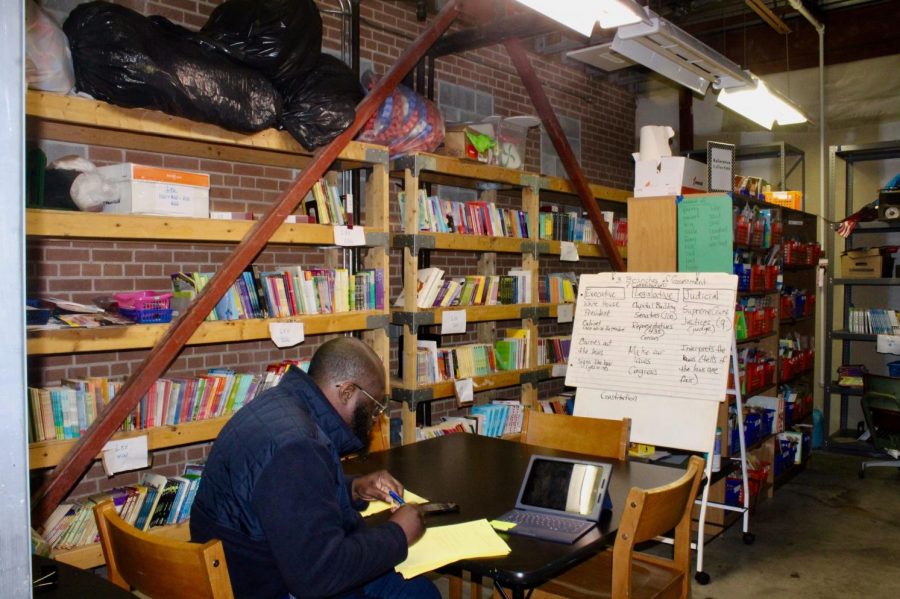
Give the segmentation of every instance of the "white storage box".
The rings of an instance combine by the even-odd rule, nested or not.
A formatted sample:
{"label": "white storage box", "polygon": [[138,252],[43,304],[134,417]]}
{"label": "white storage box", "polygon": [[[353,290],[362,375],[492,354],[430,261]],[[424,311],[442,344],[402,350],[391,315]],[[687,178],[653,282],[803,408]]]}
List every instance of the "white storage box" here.
{"label": "white storage box", "polygon": [[116,185],[121,193],[117,203],[104,204],[104,212],[209,218],[209,174],[146,166],[130,163],[122,163],[98,168],[98,172],[112,184]]}
{"label": "white storage box", "polygon": [[663,157],[656,161],[636,161],[635,166],[635,176],[634,197],[652,197],[676,195],[706,191],[707,165],[703,163],[682,157]]}

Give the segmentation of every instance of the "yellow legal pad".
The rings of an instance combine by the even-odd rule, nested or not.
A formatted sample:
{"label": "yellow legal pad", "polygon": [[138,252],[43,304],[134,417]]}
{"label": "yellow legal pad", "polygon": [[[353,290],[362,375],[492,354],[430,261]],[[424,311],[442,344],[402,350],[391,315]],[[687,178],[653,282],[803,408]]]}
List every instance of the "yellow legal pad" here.
{"label": "yellow legal pad", "polygon": [[406,580],[462,559],[508,555],[511,550],[504,540],[497,534],[485,518],[467,523],[427,528],[423,537],[410,548],[407,559],[395,568]]}
{"label": "yellow legal pad", "polygon": [[[368,507],[360,513],[364,518],[392,508],[392,504],[380,500],[376,500],[369,503]],[[404,490],[403,498],[406,503],[421,504],[428,503],[428,500],[408,490]]]}

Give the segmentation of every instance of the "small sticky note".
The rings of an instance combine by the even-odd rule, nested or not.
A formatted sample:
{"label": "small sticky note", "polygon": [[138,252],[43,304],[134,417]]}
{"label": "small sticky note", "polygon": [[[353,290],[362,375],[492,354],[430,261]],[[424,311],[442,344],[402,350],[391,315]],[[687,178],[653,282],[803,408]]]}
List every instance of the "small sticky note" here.
{"label": "small sticky note", "polygon": [[305,338],[304,327],[304,323],[300,322],[273,322],[269,324],[269,330],[270,338],[278,348],[284,348],[293,346],[303,342]]}
{"label": "small sticky note", "polygon": [[563,261],[568,261],[577,262],[580,258],[575,243],[566,241],[561,241],[560,260]]}
{"label": "small sticky note", "polygon": [[471,378],[465,379],[458,379],[454,381],[455,392],[457,399],[457,404],[461,406],[473,403],[474,399],[474,384]]}
{"label": "small sticky note", "polygon": [[148,440],[146,435],[139,436],[109,441],[102,449],[102,464],[108,477],[121,472],[149,467]]}
{"label": "small sticky note", "polygon": [[551,370],[551,377],[565,377],[567,372],[567,364],[553,364]]}
{"label": "small sticky note", "polygon": [[559,304],[557,307],[557,323],[565,323],[572,322],[574,317],[574,304],[569,303],[567,304]]}
{"label": "small sticky note", "polygon": [[364,246],[366,242],[365,237],[364,227],[360,226],[355,226],[351,229],[346,226],[334,226],[334,237],[335,245],[352,247],[353,246]]}
{"label": "small sticky note", "polygon": [[512,522],[508,522],[497,520],[490,520],[490,526],[496,530],[503,531],[507,531],[511,529],[517,525]]}
{"label": "small sticky note", "polygon": [[466,316],[466,310],[452,310],[444,311],[442,315],[441,334],[457,334],[466,332],[467,319]]}

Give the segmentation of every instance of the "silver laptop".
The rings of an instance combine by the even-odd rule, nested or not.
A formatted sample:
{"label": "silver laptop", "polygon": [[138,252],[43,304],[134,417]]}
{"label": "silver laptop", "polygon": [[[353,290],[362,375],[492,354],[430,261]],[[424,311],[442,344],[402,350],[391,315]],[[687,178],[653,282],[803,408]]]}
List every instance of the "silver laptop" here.
{"label": "silver laptop", "polygon": [[515,508],[497,519],[517,524],[508,533],[564,543],[573,543],[597,524],[604,507],[611,508],[607,495],[607,489],[613,466],[608,463],[550,456],[532,455],[520,489]]}

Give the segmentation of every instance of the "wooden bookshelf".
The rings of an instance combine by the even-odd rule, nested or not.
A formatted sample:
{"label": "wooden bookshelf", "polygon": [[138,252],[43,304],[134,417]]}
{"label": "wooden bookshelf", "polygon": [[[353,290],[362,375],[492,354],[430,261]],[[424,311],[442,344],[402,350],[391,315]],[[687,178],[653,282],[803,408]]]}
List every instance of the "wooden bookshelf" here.
{"label": "wooden bookshelf", "polygon": [[[523,375],[531,380],[542,380],[551,378],[552,365],[543,365],[537,367],[492,373],[487,375],[472,377],[474,392],[479,392],[507,387],[522,385]],[[420,385],[413,387],[407,387],[400,379],[393,379],[391,388],[412,392],[422,391],[428,396],[430,400],[434,400],[452,397],[455,395],[455,380],[449,380],[427,385]]]}
{"label": "wooden bookshelf", "polygon": [[[305,335],[347,332],[382,327],[387,323],[387,311],[374,310],[329,314],[306,315],[272,319],[254,319],[204,322],[190,338],[186,345],[201,345],[269,339],[269,324],[275,322],[303,322]],[[152,348],[172,325],[168,324],[142,324],[88,328],[68,328],[30,331],[27,340],[28,355],[42,355]]]}
{"label": "wooden bookshelf", "polygon": [[[103,566],[105,561],[100,543],[93,543],[88,545],[66,550],[56,550],[51,553],[51,558],[81,569],[90,569]],[[185,521],[174,525],[151,528],[149,532],[175,541],[190,541],[189,523]]]}
{"label": "wooden bookshelf", "polygon": [[[231,417],[225,416],[216,418],[187,422],[176,425],[169,425],[140,430],[117,432],[112,439],[120,439],[136,437],[146,435],[148,439],[148,449],[152,451],[183,445],[206,442],[215,439],[221,430]],[[47,468],[56,466],[59,462],[76,443],[77,439],[57,440],[36,442],[29,445],[29,468],[33,470]],[[100,459],[99,454],[95,459]]]}

